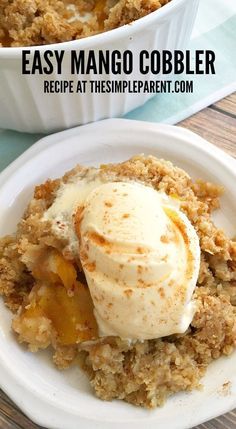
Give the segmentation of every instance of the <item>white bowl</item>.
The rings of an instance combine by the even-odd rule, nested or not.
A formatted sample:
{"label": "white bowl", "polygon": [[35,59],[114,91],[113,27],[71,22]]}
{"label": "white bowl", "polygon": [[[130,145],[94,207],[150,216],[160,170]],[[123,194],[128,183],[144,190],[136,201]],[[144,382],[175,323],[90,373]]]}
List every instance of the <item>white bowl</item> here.
{"label": "white bowl", "polygon": [[[10,329],[11,314],[0,301],[0,383],[2,388],[30,418],[39,424],[51,429],[141,429],[145,427],[149,429],[163,428],[186,429],[233,409],[236,405],[236,353],[226,358],[222,358],[212,363],[202,381],[204,387],[203,391],[194,391],[190,393],[179,393],[170,398],[163,407],[148,411],[120,401],[104,402],[95,397],[90,387],[86,376],[77,366],[60,373],[51,362],[49,352],[31,353],[17,343]],[[236,161],[220,150],[191,132],[177,127],[125,120],[112,119],[77,128],[46,137],[34,145],[4,171],[0,176],[0,199],[1,203],[0,222],[0,236],[14,231],[24,209],[32,194],[34,186],[44,181],[49,177],[54,178],[59,176],[76,164],[93,165],[124,160],[135,154],[141,153],[150,154],[170,160],[182,167],[192,176],[214,181],[225,186],[226,192],[222,200],[222,207],[217,213],[216,222],[230,234],[235,234],[236,189],[234,185],[236,177]],[[227,382],[231,382],[231,393],[223,396],[222,385]]]}
{"label": "white bowl", "polygon": [[[76,82],[79,78],[88,82],[95,79],[104,80],[139,80],[162,79],[162,75],[143,75],[138,72],[138,53],[142,50],[166,50],[185,49],[186,45],[189,40],[196,14],[199,0],[172,0],[171,2],[154,12],[128,25],[97,35],[75,41],[31,48],[31,52],[38,48],[41,53],[48,49],[53,50],[65,50],[62,75],[22,75],[21,70],[21,62],[22,48],[0,48],[0,80],[1,84],[0,99],[0,128],[11,129],[28,132],[49,132],[63,129],[105,118],[120,116],[145,103],[153,94],[134,93],[114,94],[95,94],[88,91],[84,94],[43,94],[43,80],[72,80]],[[94,50],[97,56],[99,50],[116,50],[120,51],[131,50],[134,57],[134,72],[130,75],[117,75],[111,74],[76,76],[70,75],[69,58],[69,52],[73,50],[84,50],[85,54],[90,50]]]}

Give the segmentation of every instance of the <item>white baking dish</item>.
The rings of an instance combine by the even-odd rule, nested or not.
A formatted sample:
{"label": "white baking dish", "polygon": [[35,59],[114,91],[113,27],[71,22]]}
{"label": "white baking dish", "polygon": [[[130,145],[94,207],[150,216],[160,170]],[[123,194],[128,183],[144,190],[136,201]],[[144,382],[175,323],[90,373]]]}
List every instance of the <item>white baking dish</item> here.
{"label": "white baking dish", "polygon": [[[120,116],[145,103],[153,95],[140,93],[134,94],[92,94],[87,92],[83,94],[43,94],[43,83],[44,79],[61,80],[78,80],[78,76],[71,76],[69,64],[65,66],[69,58],[69,50],[76,50],[113,50],[117,49],[122,52],[127,49],[132,51],[134,56],[134,72],[130,75],[100,75],[99,79],[104,80],[108,79],[115,80],[149,80],[152,76],[139,74],[137,63],[138,52],[144,49],[150,51],[155,49],[162,50],[184,49],[189,40],[196,15],[199,0],[172,0],[171,2],[154,12],[130,24],[108,32],[75,41],[30,48],[33,52],[36,48],[42,52],[47,49],[54,50],[65,50],[63,73],[59,76],[55,74],[49,75],[22,75],[21,67],[22,48],[0,48],[0,127],[28,132],[48,132],[67,128],[105,118]],[[99,78],[91,74],[80,78],[88,80]],[[156,79],[162,78],[159,75]],[[151,79],[155,79],[154,74]]]}

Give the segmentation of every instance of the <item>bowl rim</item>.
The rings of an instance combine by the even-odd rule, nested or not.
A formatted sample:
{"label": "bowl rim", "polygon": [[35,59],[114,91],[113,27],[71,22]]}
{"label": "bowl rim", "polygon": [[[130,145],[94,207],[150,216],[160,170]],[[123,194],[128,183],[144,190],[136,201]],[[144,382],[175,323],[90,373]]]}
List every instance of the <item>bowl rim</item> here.
{"label": "bowl rim", "polygon": [[110,30],[94,35],[75,40],[64,42],[49,44],[32,46],[14,47],[0,47],[0,58],[13,58],[17,57],[25,50],[30,50],[32,53],[36,50],[43,52],[47,50],[64,50],[92,48],[107,42],[113,43],[112,42],[126,37],[132,40],[131,36],[147,27],[147,26],[152,24],[159,18],[164,18],[186,3],[191,2],[196,2],[199,0],[171,0],[165,5],[153,12],[128,24],[126,24],[120,27]]}

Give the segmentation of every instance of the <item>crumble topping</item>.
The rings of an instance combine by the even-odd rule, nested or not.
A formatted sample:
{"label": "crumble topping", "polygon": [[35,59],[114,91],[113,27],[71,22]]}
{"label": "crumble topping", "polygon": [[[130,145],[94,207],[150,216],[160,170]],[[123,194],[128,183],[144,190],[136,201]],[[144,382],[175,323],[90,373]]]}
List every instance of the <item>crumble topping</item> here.
{"label": "crumble topping", "polygon": [[158,9],[171,0],[60,0],[1,0],[0,7],[0,46],[27,46],[42,45],[70,41],[93,35],[119,27],[123,25],[128,24]]}

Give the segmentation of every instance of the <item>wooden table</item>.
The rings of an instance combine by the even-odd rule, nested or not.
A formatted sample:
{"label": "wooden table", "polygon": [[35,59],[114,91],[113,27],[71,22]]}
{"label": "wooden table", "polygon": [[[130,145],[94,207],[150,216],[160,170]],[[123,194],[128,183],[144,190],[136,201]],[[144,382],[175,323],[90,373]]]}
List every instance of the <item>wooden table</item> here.
{"label": "wooden table", "polygon": [[[236,93],[207,108],[193,116],[183,121],[178,125],[190,129],[227,152],[232,156],[236,158]],[[39,429],[40,427],[29,420],[12,402],[1,390],[0,393],[0,429]],[[193,429],[236,429],[236,408],[234,411],[204,424],[198,426]]]}
{"label": "wooden table", "polygon": [[212,105],[189,118],[179,123],[180,126],[187,128],[195,132],[204,138],[222,149],[232,156],[236,158],[236,92],[230,96]]}

